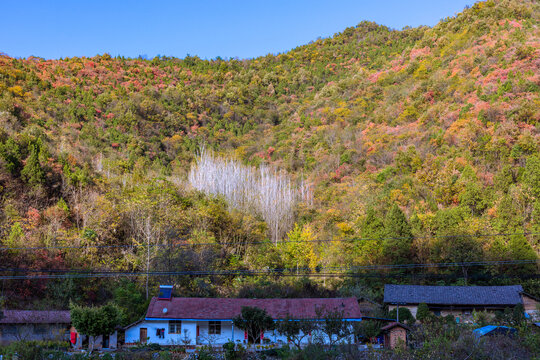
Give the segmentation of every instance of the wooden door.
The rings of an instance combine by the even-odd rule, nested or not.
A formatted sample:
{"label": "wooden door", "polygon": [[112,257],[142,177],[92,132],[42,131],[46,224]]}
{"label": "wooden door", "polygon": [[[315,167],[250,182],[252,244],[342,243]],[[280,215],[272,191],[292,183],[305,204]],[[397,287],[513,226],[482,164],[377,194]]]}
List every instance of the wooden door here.
{"label": "wooden door", "polygon": [[146,343],[147,341],[147,328],[140,328],[140,342],[142,343]]}

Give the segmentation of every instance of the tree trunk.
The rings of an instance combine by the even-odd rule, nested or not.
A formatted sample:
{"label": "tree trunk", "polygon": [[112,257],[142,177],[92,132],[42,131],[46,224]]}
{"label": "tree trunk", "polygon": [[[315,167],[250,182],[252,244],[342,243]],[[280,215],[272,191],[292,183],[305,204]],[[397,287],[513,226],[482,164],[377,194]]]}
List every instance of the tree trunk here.
{"label": "tree trunk", "polygon": [[149,275],[150,255],[150,236],[149,232],[150,222],[150,218],[148,217],[146,221],[147,221],[147,231],[148,229],[147,236],[147,264],[146,268],[147,272],[146,277],[146,299],[150,298],[149,297]]}

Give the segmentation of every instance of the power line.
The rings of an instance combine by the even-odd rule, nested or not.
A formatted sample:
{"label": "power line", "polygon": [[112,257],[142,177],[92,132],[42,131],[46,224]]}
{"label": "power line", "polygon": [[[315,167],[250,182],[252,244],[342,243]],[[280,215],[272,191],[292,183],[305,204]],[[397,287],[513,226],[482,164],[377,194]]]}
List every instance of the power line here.
{"label": "power line", "polygon": [[[258,242],[245,242],[247,243],[231,242],[198,243],[162,244],[141,244],[119,245],[92,245],[70,246],[51,246],[29,247],[0,247],[0,251],[19,250],[28,250],[26,251],[57,249],[55,250],[72,249],[102,249],[123,248],[127,249],[134,248],[143,248],[150,247],[167,248],[197,246],[212,246],[239,245],[243,246],[254,245],[274,245],[269,241],[262,241]],[[336,239],[306,240],[282,240],[277,244],[290,243],[321,243],[344,242],[369,241],[374,240],[380,241],[387,240],[406,240],[421,239],[444,238],[477,237],[519,236],[535,236],[540,234],[536,232],[526,232],[522,233],[506,233],[484,234],[467,234],[445,235],[437,235],[410,237],[389,237],[367,238]],[[177,240],[189,240],[184,237]]]}
{"label": "power line", "polygon": [[[378,273],[366,274],[350,272],[356,270],[381,270],[392,268],[403,269],[402,265],[381,265],[378,267],[371,266],[343,267],[329,267],[320,269],[339,271],[343,272],[326,273],[305,268],[299,273],[300,269],[290,268],[263,269],[253,270],[234,270],[212,271],[154,271],[150,272],[138,271],[106,271],[62,269],[34,269],[12,268],[0,268],[0,272],[40,272],[51,273],[44,275],[10,275],[0,276],[0,280],[22,280],[45,279],[88,278],[134,277],[141,276],[221,276],[262,276],[267,275],[305,277],[303,276],[322,277],[342,277],[385,276],[393,274]],[[473,262],[430,264],[405,264],[409,268],[413,268],[418,266],[424,268],[430,266],[442,266],[446,267],[455,266],[474,266],[497,265],[517,265],[534,264],[538,262],[537,260],[511,260],[507,261]],[[401,276],[405,274],[402,273],[394,275]],[[57,274],[61,272],[65,274]]]}
{"label": "power line", "polygon": [[[363,270],[409,269],[420,268],[443,267],[478,266],[513,265],[534,264],[540,262],[540,260],[524,259],[522,260],[477,261],[467,262],[428,263],[393,264],[367,265],[362,265],[345,267],[341,266],[328,266],[315,268],[316,272],[324,270],[358,271]],[[43,269],[21,268],[0,268],[0,272],[48,272],[52,273],[56,272],[71,273],[125,273],[125,271],[102,270],[96,269]],[[299,268],[293,267],[291,268],[268,268],[249,270],[251,269],[222,270],[234,273],[250,273],[257,272],[270,274],[275,273],[306,271],[312,271],[314,268],[304,267]],[[211,271],[190,271],[194,273],[207,273]],[[137,271],[142,274],[146,274],[146,271]],[[135,270],[129,273],[136,273]]]}

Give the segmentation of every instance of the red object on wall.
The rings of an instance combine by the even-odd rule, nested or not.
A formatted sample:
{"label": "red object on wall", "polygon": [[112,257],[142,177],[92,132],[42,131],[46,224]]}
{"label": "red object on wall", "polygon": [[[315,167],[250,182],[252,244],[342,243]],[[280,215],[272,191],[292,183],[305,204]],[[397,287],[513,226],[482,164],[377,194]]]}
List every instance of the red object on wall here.
{"label": "red object on wall", "polygon": [[244,340],[248,340],[248,332],[246,331],[244,331]]}
{"label": "red object on wall", "polygon": [[260,337],[261,340],[265,339],[264,338],[264,332],[261,332]]}
{"label": "red object on wall", "polygon": [[196,336],[199,337],[200,331],[200,329],[198,325],[197,324],[196,331]]}

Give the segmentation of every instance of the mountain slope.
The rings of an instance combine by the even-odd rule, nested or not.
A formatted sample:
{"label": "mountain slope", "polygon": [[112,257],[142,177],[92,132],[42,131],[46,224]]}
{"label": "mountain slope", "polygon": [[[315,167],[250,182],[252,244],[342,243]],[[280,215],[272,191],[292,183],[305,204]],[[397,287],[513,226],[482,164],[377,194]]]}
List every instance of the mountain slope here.
{"label": "mountain slope", "polygon": [[[540,245],[540,157],[540,62],[539,5],[533,1],[483,1],[433,27],[410,28],[398,31],[367,22],[283,54],[247,60],[202,60],[196,57],[143,59],[112,58],[108,55],[57,60],[0,58],[0,192],[2,196],[1,232],[4,246],[15,247],[66,245],[128,245],[146,243],[221,242],[213,249],[152,253],[153,266],[181,269],[256,269],[264,267],[330,266],[494,260],[537,259]],[[296,220],[300,225],[289,234],[289,239],[315,240],[370,238],[366,241],[307,243],[303,252],[284,244],[277,247],[249,246],[249,242],[267,242],[267,226],[258,216],[231,210],[223,200],[210,198],[190,190],[185,181],[197,149],[204,144],[222,156],[233,157],[253,166],[267,163],[314,184],[315,204],[298,206]],[[86,247],[83,253],[68,250],[36,252],[22,251],[1,254],[11,267],[132,269],[145,270],[146,254],[142,249],[103,251]],[[195,294],[231,293],[248,284],[233,285],[217,279],[182,279],[178,285]],[[460,270],[514,274],[534,274],[539,270],[534,264],[520,267]],[[54,299],[52,286],[65,287],[64,282],[26,286],[30,294],[34,286],[47,298]],[[95,289],[82,291],[86,299],[108,297]],[[474,236],[493,233],[530,235],[498,236]]]}

